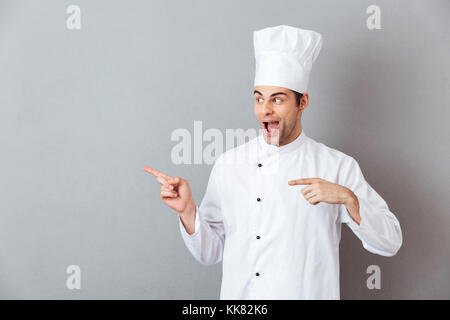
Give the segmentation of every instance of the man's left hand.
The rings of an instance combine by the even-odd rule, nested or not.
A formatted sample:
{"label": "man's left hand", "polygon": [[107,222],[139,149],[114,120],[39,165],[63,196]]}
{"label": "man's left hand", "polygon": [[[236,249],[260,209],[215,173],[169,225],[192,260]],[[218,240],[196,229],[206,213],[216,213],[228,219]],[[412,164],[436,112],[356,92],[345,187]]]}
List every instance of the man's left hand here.
{"label": "man's left hand", "polygon": [[308,185],[301,190],[304,197],[307,201],[313,205],[316,205],[321,202],[324,202],[332,204],[344,204],[353,220],[359,224],[361,219],[359,213],[359,204],[356,195],[349,189],[345,187],[325,180],[320,178],[304,178],[302,179],[292,180],[287,183],[292,186],[297,185]]}

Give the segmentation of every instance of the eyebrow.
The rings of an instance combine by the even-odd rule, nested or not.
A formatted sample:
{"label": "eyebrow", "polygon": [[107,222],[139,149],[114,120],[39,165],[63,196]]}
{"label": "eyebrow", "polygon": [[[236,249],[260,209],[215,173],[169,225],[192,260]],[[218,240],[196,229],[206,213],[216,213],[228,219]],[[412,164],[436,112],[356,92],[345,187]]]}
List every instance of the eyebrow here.
{"label": "eyebrow", "polygon": [[[283,92],[277,92],[270,95],[270,97],[271,97],[282,94],[286,96],[287,96],[287,94]],[[254,94],[259,93],[257,94],[263,95],[259,92],[260,91],[254,90]]]}

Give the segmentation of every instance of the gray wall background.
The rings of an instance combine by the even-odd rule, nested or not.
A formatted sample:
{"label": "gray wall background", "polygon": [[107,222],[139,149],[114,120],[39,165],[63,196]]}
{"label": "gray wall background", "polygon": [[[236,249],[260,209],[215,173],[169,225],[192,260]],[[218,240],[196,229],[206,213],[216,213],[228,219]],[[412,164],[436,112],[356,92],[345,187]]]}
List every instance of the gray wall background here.
{"label": "gray wall background", "polygon": [[[169,153],[176,143],[169,140],[176,128],[186,128],[192,132],[194,120],[203,120],[203,128],[257,128],[252,96],[254,69],[252,31],[265,27],[285,24],[318,31],[324,36],[324,46],[314,66],[309,88],[310,105],[303,116],[303,127],[309,136],[357,159],[367,180],[386,201],[401,223],[404,239],[403,247],[394,258],[386,258],[366,252],[357,238],[344,226],[341,247],[341,295],[343,299],[450,299],[450,235],[449,198],[450,156],[449,101],[450,1],[260,1],[86,1],[0,1],[0,298],[7,299],[119,299],[218,299],[222,264],[204,268],[187,251],[179,233],[177,216],[159,200],[159,183],[141,169],[146,164],[170,174],[182,176],[191,182],[196,202],[202,201],[211,165],[173,165]],[[66,9],[71,3],[81,7],[81,30],[71,31],[66,28]],[[66,285],[66,267],[73,264],[81,266],[81,290],[67,290]],[[381,266],[381,291],[366,288],[366,267],[373,264]],[[381,7],[381,30],[368,30],[366,9],[371,3]]]}

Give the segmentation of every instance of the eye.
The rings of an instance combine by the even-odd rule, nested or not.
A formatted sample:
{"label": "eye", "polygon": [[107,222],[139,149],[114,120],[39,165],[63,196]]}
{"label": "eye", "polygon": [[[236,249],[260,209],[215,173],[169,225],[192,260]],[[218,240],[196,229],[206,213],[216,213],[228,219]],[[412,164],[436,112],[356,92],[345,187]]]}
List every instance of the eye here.
{"label": "eye", "polygon": [[275,103],[281,103],[282,102],[281,99],[277,98],[274,98]]}
{"label": "eye", "polygon": [[261,103],[263,99],[262,98],[258,98],[256,99],[258,103]]}

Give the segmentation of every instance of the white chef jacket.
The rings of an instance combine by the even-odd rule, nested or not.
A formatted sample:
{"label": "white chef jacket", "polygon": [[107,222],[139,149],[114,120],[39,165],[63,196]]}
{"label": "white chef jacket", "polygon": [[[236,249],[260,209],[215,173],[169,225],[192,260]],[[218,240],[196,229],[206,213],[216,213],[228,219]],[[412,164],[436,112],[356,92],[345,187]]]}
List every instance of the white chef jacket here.
{"label": "white chef jacket", "polygon": [[[402,245],[402,234],[399,222],[381,197],[365,180],[356,159],[307,137],[304,130],[293,142],[280,147],[268,144],[262,134],[246,143],[224,153],[217,159],[212,169],[205,194],[200,206],[196,206],[195,231],[192,235],[188,234],[180,218],[179,225],[184,242],[191,253],[202,265],[213,265],[223,260],[220,299],[339,299],[339,244],[341,236],[341,224],[346,223],[361,241],[364,248],[373,253],[385,256],[394,256]],[[359,198],[361,225],[353,221],[344,205],[323,203],[312,205],[302,196],[301,189],[307,185],[289,186],[288,180],[318,177],[349,188]]]}

